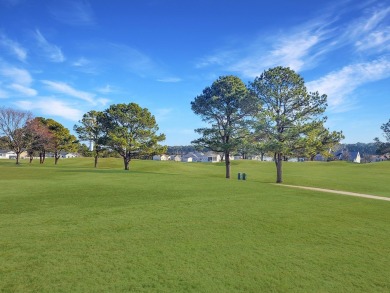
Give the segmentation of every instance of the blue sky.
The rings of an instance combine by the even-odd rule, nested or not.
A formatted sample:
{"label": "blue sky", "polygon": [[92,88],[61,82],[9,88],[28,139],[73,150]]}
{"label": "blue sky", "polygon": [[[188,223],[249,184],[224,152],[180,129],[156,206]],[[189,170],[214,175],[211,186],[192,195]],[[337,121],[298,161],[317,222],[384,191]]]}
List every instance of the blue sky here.
{"label": "blue sky", "polygon": [[155,116],[161,131],[167,135],[167,145],[186,145],[197,137],[193,129],[203,126],[202,120],[191,112],[190,102],[220,76],[234,74],[246,83],[273,66],[289,66],[305,79],[308,89],[328,95],[327,126],[332,130],[342,130],[346,136],[345,143],[372,142],[374,137],[382,137],[380,126],[390,118],[390,2],[385,0],[337,1],[278,0],[268,1],[244,0],[199,0],[195,1],[183,0],[55,0],[0,0],[0,105],[31,111],[35,115],[57,120],[70,129],[89,110],[105,110],[110,104],[134,102],[149,109]]}

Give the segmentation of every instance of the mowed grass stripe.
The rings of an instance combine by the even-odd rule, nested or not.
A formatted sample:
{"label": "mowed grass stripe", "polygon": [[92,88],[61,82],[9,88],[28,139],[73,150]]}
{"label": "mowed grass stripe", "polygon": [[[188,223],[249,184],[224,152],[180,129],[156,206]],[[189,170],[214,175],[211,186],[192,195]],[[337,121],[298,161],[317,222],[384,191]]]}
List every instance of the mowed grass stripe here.
{"label": "mowed grass stripe", "polygon": [[[134,161],[130,172],[122,171],[121,160],[102,160],[100,170],[90,169],[91,159],[61,160],[58,166],[23,165],[19,167],[0,161],[1,182],[0,207],[0,291],[11,292],[127,291],[144,292],[287,292],[319,292],[386,292],[390,290],[389,273],[390,203],[327,194],[303,190],[285,189],[269,184],[274,178],[274,165],[255,162],[234,162],[233,172],[248,172],[248,181],[224,180],[224,166],[216,164],[187,164],[168,162]],[[287,165],[288,173],[297,168],[302,173],[300,165]],[[335,169],[344,168],[336,163]]]}

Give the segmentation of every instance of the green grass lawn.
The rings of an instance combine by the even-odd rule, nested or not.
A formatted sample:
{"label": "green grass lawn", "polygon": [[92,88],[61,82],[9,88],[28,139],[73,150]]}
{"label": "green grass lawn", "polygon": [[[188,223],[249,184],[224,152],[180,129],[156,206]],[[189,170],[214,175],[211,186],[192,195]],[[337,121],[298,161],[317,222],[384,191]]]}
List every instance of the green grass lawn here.
{"label": "green grass lawn", "polygon": [[[60,160],[58,167],[48,160],[43,167],[35,162],[31,165],[22,160],[22,166],[15,166],[13,161],[0,161],[0,292],[262,292],[390,292],[390,202],[273,186],[276,177],[274,163],[233,161],[232,174],[247,172],[248,181],[224,180],[224,165],[218,164],[136,161],[131,163],[129,172],[124,171],[120,159],[102,159],[97,170],[92,168],[93,162],[91,158]],[[336,163],[287,163],[284,167],[284,183],[303,185],[390,196],[390,162],[361,165]]]}

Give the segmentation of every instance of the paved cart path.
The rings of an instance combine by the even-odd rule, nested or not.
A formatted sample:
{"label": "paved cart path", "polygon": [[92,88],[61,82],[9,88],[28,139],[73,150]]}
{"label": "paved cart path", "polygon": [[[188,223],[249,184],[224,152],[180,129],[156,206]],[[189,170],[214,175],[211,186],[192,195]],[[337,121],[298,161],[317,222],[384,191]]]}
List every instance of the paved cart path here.
{"label": "paved cart path", "polygon": [[352,196],[359,197],[374,199],[379,200],[390,201],[390,197],[374,196],[376,195],[363,194],[351,192],[344,191],[334,190],[320,188],[301,186],[292,185],[282,184],[275,184],[275,185],[288,187],[295,188],[310,190],[318,191],[323,192],[339,194]]}

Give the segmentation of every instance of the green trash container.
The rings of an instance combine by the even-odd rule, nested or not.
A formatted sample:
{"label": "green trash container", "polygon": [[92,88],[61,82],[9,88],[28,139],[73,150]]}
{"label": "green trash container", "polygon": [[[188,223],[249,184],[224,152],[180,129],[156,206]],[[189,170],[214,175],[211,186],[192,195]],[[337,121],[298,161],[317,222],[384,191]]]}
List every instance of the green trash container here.
{"label": "green trash container", "polygon": [[247,176],[246,177],[246,173],[242,173],[242,180],[246,180]]}

